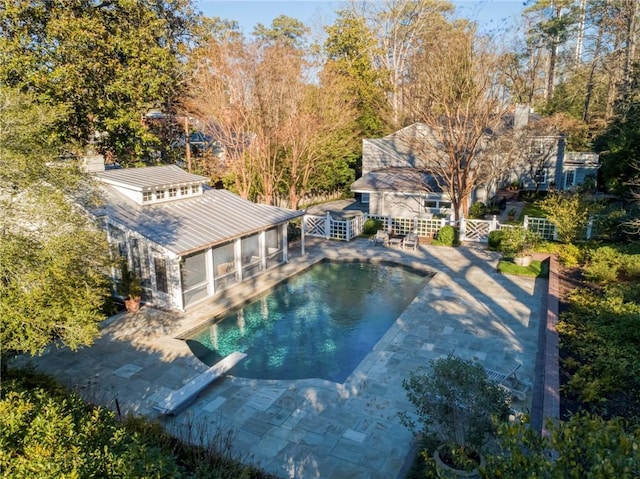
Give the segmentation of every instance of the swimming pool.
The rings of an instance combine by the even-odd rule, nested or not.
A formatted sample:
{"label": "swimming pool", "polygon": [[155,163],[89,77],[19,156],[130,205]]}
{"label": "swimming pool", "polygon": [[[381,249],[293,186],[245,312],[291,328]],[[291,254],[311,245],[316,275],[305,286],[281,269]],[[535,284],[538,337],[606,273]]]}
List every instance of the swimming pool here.
{"label": "swimming pool", "polygon": [[347,263],[326,261],[316,264],[304,272],[288,280],[254,301],[211,322],[189,335],[186,340],[193,353],[202,361],[210,366],[234,351],[247,352],[247,357],[232,369],[231,374],[240,377],[260,379],[289,379],[320,378],[342,383],[384,334],[416,296],[431,276],[402,266],[380,263]]}

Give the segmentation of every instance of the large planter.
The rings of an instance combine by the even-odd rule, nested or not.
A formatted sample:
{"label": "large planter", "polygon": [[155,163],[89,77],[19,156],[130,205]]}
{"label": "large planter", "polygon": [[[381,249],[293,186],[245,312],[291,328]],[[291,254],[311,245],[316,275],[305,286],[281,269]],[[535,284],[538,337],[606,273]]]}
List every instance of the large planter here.
{"label": "large planter", "polygon": [[457,479],[461,478],[466,479],[480,479],[479,469],[485,466],[485,461],[483,456],[479,453],[478,454],[480,461],[479,466],[471,470],[467,470],[457,469],[443,462],[440,453],[447,446],[445,445],[438,447],[434,453],[434,458],[436,465],[436,471],[439,478],[446,479]]}
{"label": "large planter", "polygon": [[514,256],[513,261],[516,265],[520,266],[527,267],[531,264],[533,258],[529,255],[524,255],[522,256]]}
{"label": "large planter", "polygon": [[140,310],[140,299],[139,297],[137,298],[127,298],[124,300],[124,304],[127,311],[127,312],[131,312],[134,313]]}

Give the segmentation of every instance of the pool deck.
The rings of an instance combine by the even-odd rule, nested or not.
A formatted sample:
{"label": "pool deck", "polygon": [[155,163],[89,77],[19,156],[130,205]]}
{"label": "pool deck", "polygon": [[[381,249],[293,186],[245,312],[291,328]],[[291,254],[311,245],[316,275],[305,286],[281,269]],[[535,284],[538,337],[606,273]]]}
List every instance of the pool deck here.
{"label": "pool deck", "polygon": [[[373,245],[362,237],[349,243],[306,238],[306,255],[302,256],[299,244],[292,247],[289,263],[248,284],[234,288],[214,303],[210,300],[181,315],[143,307],[138,313],[117,315],[104,322],[102,333],[93,345],[76,352],[54,347],[38,358],[19,357],[15,363],[31,362],[37,370],[51,374],[90,400],[125,414],[142,415],[160,420],[170,432],[192,442],[213,443],[244,462],[251,462],[283,478],[403,478],[413,457],[415,444],[411,434],[399,421],[398,412],[411,409],[401,382],[412,371],[450,353],[465,358],[475,358],[488,369],[507,372],[521,361],[518,378],[534,383],[540,324],[545,315],[547,280],[502,276],[495,269],[500,256],[477,245],[450,248],[422,245],[412,251]],[[193,356],[180,336],[232,305],[241,302],[323,258],[389,260],[437,273],[342,385],[319,379],[281,381],[251,380],[227,376],[214,382],[189,407],[175,417],[163,417],[153,408],[168,395],[208,368]],[[533,410],[531,387],[524,402],[514,402],[514,408]]]}

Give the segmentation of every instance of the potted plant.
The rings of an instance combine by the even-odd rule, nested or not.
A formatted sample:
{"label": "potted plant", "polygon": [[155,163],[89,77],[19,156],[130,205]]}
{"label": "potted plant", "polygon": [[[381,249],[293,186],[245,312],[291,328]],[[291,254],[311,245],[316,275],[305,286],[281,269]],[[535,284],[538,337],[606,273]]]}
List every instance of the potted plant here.
{"label": "potted plant", "polygon": [[136,312],[139,310],[142,293],[142,288],[140,279],[134,272],[129,269],[128,264],[126,260],[122,260],[121,265],[121,278],[118,289],[119,293],[124,299],[124,303],[125,307],[128,312]]}
{"label": "potted plant", "polygon": [[504,228],[500,231],[503,231],[500,243],[500,248],[504,256],[511,259],[514,263],[523,266],[529,266],[531,262],[531,253],[536,244],[539,242],[539,237],[534,233],[521,226],[513,226],[515,227]]}
{"label": "potted plant", "polygon": [[508,221],[515,221],[515,219],[517,212],[515,208],[513,208],[508,211]]}
{"label": "potted plant", "polygon": [[434,453],[434,458],[438,475],[445,478],[455,477],[480,478],[478,469],[485,463],[480,450],[487,440],[495,431],[495,419],[504,420],[509,416],[510,398],[506,391],[488,379],[486,371],[479,363],[465,360],[450,354],[448,357],[431,361],[429,370],[422,368],[413,372],[402,382],[409,400],[416,408],[415,415],[404,412],[400,414],[401,422],[414,432],[427,435],[435,433],[440,443]]}

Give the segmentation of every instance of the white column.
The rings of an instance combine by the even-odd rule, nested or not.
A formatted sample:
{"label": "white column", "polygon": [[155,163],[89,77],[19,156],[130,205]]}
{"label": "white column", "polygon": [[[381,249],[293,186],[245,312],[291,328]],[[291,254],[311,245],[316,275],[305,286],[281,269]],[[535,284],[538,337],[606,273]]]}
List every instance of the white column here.
{"label": "white column", "polygon": [[266,234],[265,229],[259,233],[258,239],[259,241],[259,251],[261,264],[261,268],[263,271],[266,270],[267,265],[266,260],[267,253],[266,248]]}
{"label": "white column", "polygon": [[234,259],[238,276],[238,282],[242,281],[243,278],[242,259],[241,238],[236,238],[234,241]]}
{"label": "white column", "polygon": [[205,255],[206,267],[206,272],[208,283],[207,290],[209,297],[215,293],[215,278],[213,262],[213,248],[208,248]]}

